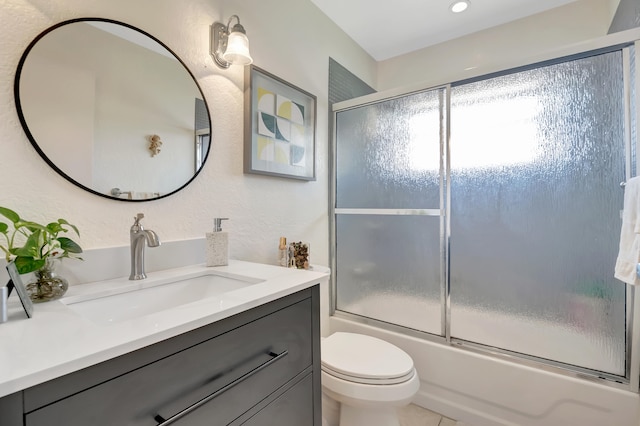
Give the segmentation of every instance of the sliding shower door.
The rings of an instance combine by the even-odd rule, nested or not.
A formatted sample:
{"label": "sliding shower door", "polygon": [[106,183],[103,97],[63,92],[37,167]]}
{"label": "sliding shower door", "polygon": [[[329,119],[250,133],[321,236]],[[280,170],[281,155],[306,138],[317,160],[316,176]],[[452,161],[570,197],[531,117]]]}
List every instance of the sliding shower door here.
{"label": "sliding shower door", "polygon": [[626,287],[612,277],[620,234],[623,191],[619,183],[625,180],[625,98],[622,51],[616,51],[453,87],[451,93],[451,160],[450,261],[451,337],[620,376],[625,376],[626,334]]}
{"label": "sliding shower door", "polygon": [[469,347],[488,353],[501,353],[599,377],[632,383],[630,329],[633,318],[632,291],[613,277],[619,241],[624,192],[620,184],[634,174],[635,148],[630,139],[636,132],[634,47],[587,53],[440,88],[362,104],[346,105],[336,111],[334,240],[335,310],[423,332],[425,338]]}
{"label": "sliding shower door", "polygon": [[338,143],[336,147],[336,188],[335,231],[336,245],[335,268],[338,281],[336,308],[342,311],[422,331],[439,334],[443,333],[441,238],[444,220],[441,214],[441,158],[444,127],[443,114],[444,90],[438,89],[347,110],[337,115],[335,123]]}

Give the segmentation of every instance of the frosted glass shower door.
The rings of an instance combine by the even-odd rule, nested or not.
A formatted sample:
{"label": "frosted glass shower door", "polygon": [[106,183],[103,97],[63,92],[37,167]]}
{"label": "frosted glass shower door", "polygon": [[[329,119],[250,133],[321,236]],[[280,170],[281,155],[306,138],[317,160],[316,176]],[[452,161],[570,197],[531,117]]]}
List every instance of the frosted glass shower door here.
{"label": "frosted glass shower door", "polygon": [[443,126],[443,90],[433,90],[338,112],[336,116],[336,189],[335,227],[337,298],[336,309],[341,311],[436,334],[443,334],[441,230],[444,223],[441,214],[441,157]]}
{"label": "frosted glass shower door", "polygon": [[451,88],[451,204],[450,263],[451,337],[620,376],[625,376],[626,332],[626,285],[612,278],[620,232],[623,192],[619,185],[625,178],[625,122],[622,53],[618,51],[516,73]]}

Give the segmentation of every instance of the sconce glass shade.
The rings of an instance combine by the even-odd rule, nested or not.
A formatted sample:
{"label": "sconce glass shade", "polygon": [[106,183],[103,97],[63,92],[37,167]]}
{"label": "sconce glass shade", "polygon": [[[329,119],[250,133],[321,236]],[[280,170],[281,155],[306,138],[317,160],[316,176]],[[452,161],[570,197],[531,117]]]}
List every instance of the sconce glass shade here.
{"label": "sconce glass shade", "polygon": [[[226,25],[216,21],[211,27],[211,38],[210,53],[217,65],[224,69],[229,68],[230,65],[235,64],[244,66],[253,62],[249,52],[249,42],[244,28],[240,23],[239,17],[233,14]],[[232,28],[231,23],[235,19],[237,22]]]}
{"label": "sconce glass shade", "polygon": [[239,31],[234,31],[228,36],[227,47],[221,58],[230,63],[238,65],[250,65],[253,61],[250,55],[249,48],[249,41],[246,35]]}

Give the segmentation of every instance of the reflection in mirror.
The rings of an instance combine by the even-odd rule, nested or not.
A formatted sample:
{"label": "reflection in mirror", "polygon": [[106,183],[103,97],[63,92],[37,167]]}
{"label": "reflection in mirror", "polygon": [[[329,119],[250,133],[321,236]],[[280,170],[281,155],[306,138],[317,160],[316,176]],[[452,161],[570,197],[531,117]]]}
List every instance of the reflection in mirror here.
{"label": "reflection in mirror", "polygon": [[77,185],[95,194],[111,198],[138,201],[161,198],[182,189],[197,175],[207,157],[210,143],[210,120],[202,92],[191,74],[177,57],[153,37],[125,24],[104,20],[85,19],[65,22],[48,29],[32,42],[21,59],[16,76],[15,91],[16,106],[25,132],[40,155],[58,172]]}

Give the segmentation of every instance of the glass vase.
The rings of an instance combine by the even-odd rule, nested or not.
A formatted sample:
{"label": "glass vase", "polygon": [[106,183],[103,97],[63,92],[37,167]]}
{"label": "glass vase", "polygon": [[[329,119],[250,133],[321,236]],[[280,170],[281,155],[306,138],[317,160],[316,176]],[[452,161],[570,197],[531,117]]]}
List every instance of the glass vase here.
{"label": "glass vase", "polygon": [[35,280],[25,286],[31,300],[35,303],[40,303],[58,299],[64,295],[68,288],[68,282],[65,278],[58,275],[56,271],[59,261],[58,259],[47,259],[45,265],[40,269],[34,272]]}

